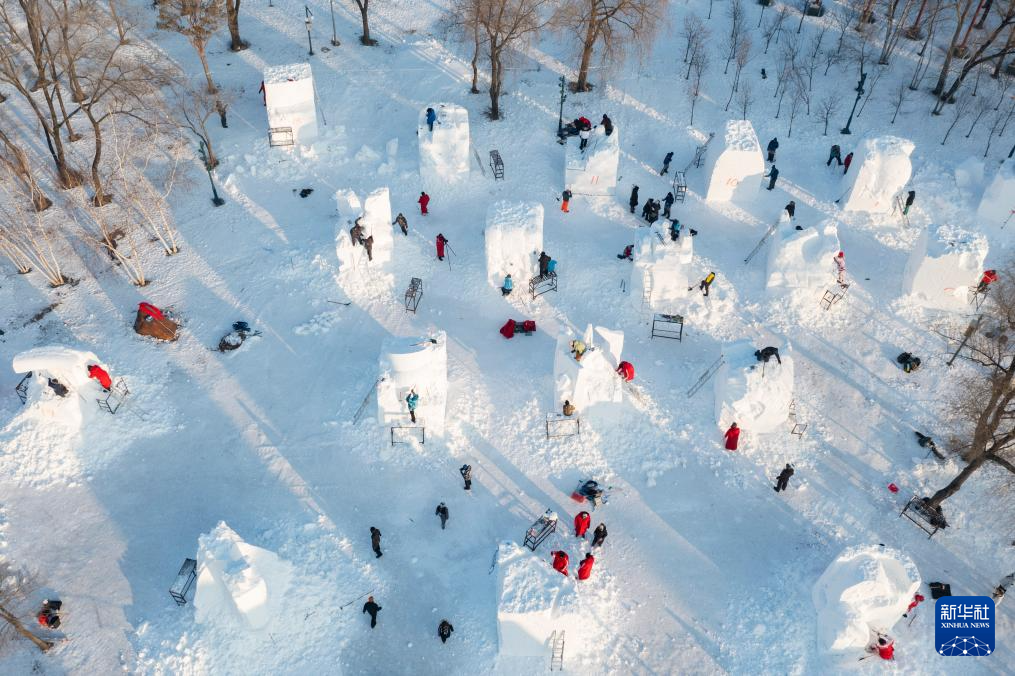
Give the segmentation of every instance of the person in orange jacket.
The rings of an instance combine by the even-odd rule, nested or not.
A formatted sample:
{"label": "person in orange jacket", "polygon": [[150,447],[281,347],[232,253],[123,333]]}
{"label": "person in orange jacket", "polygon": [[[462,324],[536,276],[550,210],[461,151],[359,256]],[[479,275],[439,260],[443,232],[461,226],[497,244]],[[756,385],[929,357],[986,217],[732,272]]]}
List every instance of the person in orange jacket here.
{"label": "person in orange jacket", "polygon": [[109,391],[112,385],[111,378],[106,370],[105,370],[95,363],[87,367],[89,378],[97,379],[104,391]]}
{"label": "person in orange jacket", "polygon": [[550,553],[554,557],[552,564],[553,568],[562,574],[568,577],[568,570],[569,558],[566,552],[560,551],[554,551]]}
{"label": "person in orange jacket", "polygon": [[595,560],[591,553],[587,553],[585,557],[581,562],[578,571],[578,580],[586,580],[590,577],[592,568]]}
{"label": "person in orange jacket", "polygon": [[621,361],[616,372],[626,381],[633,381],[635,374],[634,367],[629,361]]}
{"label": "person in orange jacket", "polygon": [[724,436],[725,442],[725,449],[733,451],[737,450],[740,432],[740,428],[738,427],[736,422],[733,422],[730,428],[726,432]]}
{"label": "person in orange jacket", "polygon": [[591,519],[589,513],[586,511],[582,511],[575,516],[574,523],[575,536],[581,538],[585,538],[585,535],[591,523]]}

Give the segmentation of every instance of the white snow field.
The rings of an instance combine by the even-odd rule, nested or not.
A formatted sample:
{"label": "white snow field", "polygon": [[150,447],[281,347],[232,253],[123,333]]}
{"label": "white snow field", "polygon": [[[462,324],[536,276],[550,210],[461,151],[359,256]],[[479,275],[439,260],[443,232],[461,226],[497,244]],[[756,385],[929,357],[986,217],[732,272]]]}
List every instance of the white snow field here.
{"label": "white snow field", "polygon": [[916,147],[912,141],[893,136],[880,136],[863,140],[855,151],[849,170],[843,175],[842,182],[843,195],[841,201],[843,211],[865,212],[872,214],[888,214],[896,207],[895,199],[908,183],[912,174],[911,155]]}
{"label": "white snow field", "polygon": [[[982,225],[995,227],[999,229],[1003,228],[1009,231],[1015,218],[1015,167],[1015,161],[1009,159],[1002,162],[984,191],[977,209],[977,218]],[[1010,235],[1005,239],[1009,244],[1011,240]]]}
{"label": "white snow field", "polygon": [[916,565],[909,556],[898,550],[878,545],[848,547],[831,563],[814,585],[812,595],[816,616],[819,648],[826,651],[846,653],[852,656],[870,644],[872,632],[890,632],[906,611],[916,592],[920,589],[921,579]]}
{"label": "white snow field", "polygon": [[[470,153],[470,131],[468,111],[464,107],[451,103],[434,103],[423,107],[419,113],[417,130],[419,153],[419,170],[424,183],[435,190],[468,178],[472,159]],[[427,108],[433,108],[437,116],[432,133],[426,122]]]}
{"label": "white snow field", "polygon": [[[988,265],[1001,270],[1014,225],[1003,228],[1010,182],[989,188],[1015,137],[1014,123],[983,152],[997,112],[963,117],[942,146],[956,111],[930,116],[931,88],[954,26],[946,7],[922,62],[931,68],[891,123],[895,92],[912,79],[923,42],[903,39],[845,136],[858,67],[849,58],[815,72],[810,113],[800,104],[789,134],[791,92],[776,118],[779,63],[787,46],[836,50],[838,1],[799,24],[799,3],[744,4],[755,47],[739,82],[754,92],[746,123],[723,67],[729,4],[694,0],[665,4],[658,36],[639,57],[591,70],[592,92],[567,94],[562,118],[611,116],[617,127],[594,191],[573,186],[569,214],[558,203],[579,139],[558,146],[559,76],[576,79],[572,35],[547,32],[506,59],[502,120],[489,120],[488,65],[480,58],[479,96],[470,94],[472,45],[449,40],[444,26],[450,0],[369,3],[374,48],[360,45],[361,17],[353,3],[333,3],[339,46],[331,46],[329,2],[243,2],[238,26],[251,48],[232,53],[225,25],[208,40],[208,65],[229,103],[229,128],[207,121],[220,163],[213,175],[224,205],[216,208],[192,139],[160,148],[147,173],[160,176],[171,152],[182,159],[169,204],[181,251],[170,257],[142,236],[135,239],[148,284],[140,288],[77,225],[42,214],[69,284],[53,289],[37,268],[24,275],[0,257],[0,361],[50,345],[96,355],[131,391],[115,416],[98,409],[93,383],[76,381],[80,426],[69,409],[42,416],[38,398],[20,403],[15,369],[0,373],[0,556],[33,572],[39,581],[21,620],[36,629],[31,610],[46,597],[63,600],[60,641],[46,653],[15,637],[0,652],[0,674],[515,676],[547,672],[546,631],[565,630],[564,673],[623,675],[1011,674],[1015,658],[1015,602],[999,605],[994,654],[960,661],[936,653],[929,581],[947,582],[955,595],[984,595],[1015,568],[1011,474],[988,462],[943,506],[950,525],[932,538],[899,514],[907,501],[944,487],[966,464],[955,456],[939,462],[914,440],[917,429],[951,450],[950,397],[972,368],[936,330],[960,332],[976,314],[974,306],[930,307],[904,289],[906,265],[922,232],[945,226],[987,238]],[[850,613],[873,610],[897,639],[894,663],[866,658],[858,639],[830,653],[812,593],[841,553],[879,545],[906,555],[918,574],[869,553],[892,598],[849,594]],[[558,260],[558,290],[531,299],[521,278],[504,298],[486,251],[489,210],[503,201],[524,206],[525,246],[504,253],[531,255],[535,204],[543,210],[540,248]],[[269,147],[259,85],[271,64],[312,66],[318,139],[297,153]],[[863,173],[863,140],[896,135],[911,140],[912,150],[878,166],[876,211],[844,211],[842,167],[825,165],[832,143],[857,154],[847,178]],[[24,98],[1,82],[0,126],[21,136],[48,195],[61,202],[81,192],[56,189],[48,150]],[[572,490],[587,478],[609,488],[609,501],[591,513],[609,531],[588,581],[572,578],[591,542],[574,537]],[[128,1],[139,27],[130,44],[151,59],[172,59],[203,84],[201,63],[184,36],[155,29],[151,2]],[[686,166],[687,194],[671,211],[686,226],[679,244],[659,239],[627,205],[633,184],[645,199],[662,199]],[[691,121],[681,28],[693,13],[709,28],[711,64]],[[140,301],[175,310],[183,323],[175,343],[134,334],[133,315]],[[179,607],[168,592],[185,558],[198,559],[221,604],[206,603],[208,586]],[[651,310],[684,316],[683,340],[654,338],[635,275],[653,269]],[[819,303],[834,279],[829,222],[849,262],[849,292],[826,311]],[[743,261],[792,198],[804,233],[769,240],[749,264]],[[547,419],[567,396],[579,406],[581,436],[547,438]],[[560,515],[559,529],[533,553],[521,547],[527,528],[549,508]],[[86,176],[92,157],[89,126],[75,114],[70,159]],[[531,600],[514,625],[536,656],[507,655],[505,614]],[[351,226],[362,215],[375,239],[373,264],[347,246]],[[762,191],[763,141],[780,139],[777,187]],[[224,354],[215,348],[237,320],[262,335]],[[883,202],[904,188],[918,192],[907,221]],[[766,55],[760,32],[783,8],[786,27]],[[537,331],[505,340],[497,331],[507,319],[536,321]],[[595,350],[576,365],[566,345],[586,329]],[[902,623],[903,599],[916,579],[927,601]],[[405,397],[412,386],[420,393],[419,427],[392,431],[409,420]],[[723,450],[722,433],[734,417],[745,430],[736,453]],[[549,552],[562,547],[571,555],[571,579],[551,571]],[[415,276],[425,284],[417,311],[406,312],[403,292]],[[984,73],[976,100],[998,102],[1003,84]],[[885,23],[881,6],[867,52],[873,73]],[[894,359],[903,350],[922,357],[922,368],[906,375]],[[779,346],[784,365],[756,363],[754,349]],[[774,477],[787,462],[796,468],[786,491],[773,491]],[[875,577],[845,577],[846,559],[834,578],[842,592]],[[613,371],[621,358],[634,364],[637,379],[624,385]],[[504,180],[495,180],[486,162],[495,148],[505,161]],[[828,96],[836,103],[825,135],[817,104]],[[375,629],[362,611],[368,594],[382,607]],[[688,394],[723,351],[728,365]],[[693,167],[693,150],[714,132],[702,167]],[[433,138],[421,123],[430,105],[440,114]],[[434,257],[437,232],[452,243],[444,262]],[[382,558],[371,552],[370,526],[382,531]],[[436,627],[446,617],[456,630],[442,645]],[[433,512],[442,500],[451,512],[445,531]],[[717,276],[706,298],[696,284],[712,270]],[[637,244],[635,263],[615,258],[628,244]],[[472,465],[472,489],[462,490],[461,465]],[[433,196],[425,218],[416,204],[423,189]],[[408,237],[390,223],[399,211],[408,219]],[[847,28],[842,53],[851,53],[857,31]],[[305,6],[314,13],[309,56]],[[675,152],[669,174],[659,175],[667,151]],[[608,141],[593,134],[592,154]]]}
{"label": "white snow field", "polygon": [[723,202],[749,200],[755,197],[761,185],[766,170],[760,142],[751,121],[742,120],[727,120],[725,124],[725,133],[712,141],[708,150],[703,172],[707,177],[707,190],[705,196],[707,202]]}
{"label": "white snow field", "polygon": [[829,286],[836,281],[836,268],[834,258],[841,249],[839,240],[837,222],[832,218],[815,225],[798,230],[785,218],[772,236],[769,252],[766,285],[768,289],[816,289]]}
{"label": "white snow field", "polygon": [[603,125],[596,125],[591,131],[591,136],[584,151],[579,148],[580,142],[576,137],[568,143],[565,158],[564,184],[574,195],[595,196],[606,196],[614,194],[617,186],[620,154],[620,130],[616,124],[611,135],[606,135]]}
{"label": "white snow field", "polygon": [[538,259],[543,247],[543,205],[536,202],[521,202],[499,201],[494,203],[487,209],[484,236],[487,275],[490,285],[501,289],[506,275],[510,273],[519,293],[523,292],[530,278],[535,277],[539,271]]}
{"label": "white snow field", "polygon": [[969,304],[970,287],[975,288],[984,271],[988,253],[988,240],[982,235],[959,228],[932,224],[925,228],[917,238],[904,271],[903,292],[912,295],[915,301],[929,308],[961,310]]}
{"label": "white snow field", "polygon": [[[307,63],[294,63],[290,64],[266,67],[263,73],[264,99],[269,129],[288,129],[291,133],[291,141],[299,145],[308,146],[317,140],[318,134],[316,102],[314,83],[311,65]],[[279,143],[289,140],[280,136]]]}

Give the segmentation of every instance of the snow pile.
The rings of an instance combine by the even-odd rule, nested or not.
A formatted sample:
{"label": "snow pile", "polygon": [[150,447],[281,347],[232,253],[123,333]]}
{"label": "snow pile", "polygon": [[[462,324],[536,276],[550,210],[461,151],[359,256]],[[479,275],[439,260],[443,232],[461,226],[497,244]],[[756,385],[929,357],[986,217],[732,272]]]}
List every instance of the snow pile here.
{"label": "snow pile", "polygon": [[[95,363],[105,368],[94,353],[60,346],[49,346],[32,349],[14,356],[12,363],[13,369],[18,374],[32,374],[28,382],[26,406],[40,416],[51,421],[57,421],[75,430],[81,428],[84,412],[96,410],[92,402],[102,394],[101,387],[96,380],[89,378],[87,367]],[[54,379],[69,390],[66,396],[60,397],[48,384],[49,379]]]}
{"label": "snow pile", "polygon": [[497,611],[499,652],[501,656],[524,657],[550,657],[553,632],[565,631],[567,655],[582,655],[586,649],[587,627],[593,619],[581,612],[574,580],[552,569],[549,553],[538,554],[509,541],[500,543],[497,558],[499,601]]}
{"label": "snow pile", "polygon": [[444,432],[445,416],[448,388],[446,334],[442,331],[431,337],[389,337],[382,344],[379,363],[379,376],[381,380],[377,386],[378,420],[383,427],[395,424],[410,424],[406,398],[412,388],[420,397],[416,410],[417,424],[425,426],[428,435],[442,436]]}
{"label": "snow pile", "polygon": [[968,304],[967,294],[970,286],[975,286],[983,272],[988,250],[987,240],[982,234],[969,232],[953,226],[930,227],[922,232],[915,243],[904,272],[903,292],[911,295],[916,302],[926,307],[942,309],[961,309]]}
{"label": "snow pile", "polygon": [[840,199],[843,211],[855,211],[884,214],[890,213],[893,209],[895,196],[907,185],[912,173],[911,155],[915,147],[912,141],[893,136],[885,136],[864,140],[855,151],[849,171],[842,177],[843,195]]}
{"label": "snow pile", "polygon": [[291,128],[294,142],[303,145],[310,145],[317,137],[317,127],[314,82],[310,65],[305,63],[266,67],[263,74],[264,96],[269,128]]}
{"label": "snow pile", "polygon": [[[338,190],[335,195],[339,216],[338,229],[336,233],[336,252],[340,265],[340,271],[358,268],[365,265],[382,265],[392,260],[394,242],[389,192],[387,186],[373,191],[362,202],[353,190]],[[364,246],[352,244],[350,232],[358,217],[363,228],[363,238],[373,237],[372,254],[373,260],[369,261]]]}
{"label": "snow pile", "polygon": [[[588,348],[580,362],[576,361],[570,351],[570,344],[574,336],[564,332],[558,338],[554,361],[555,396],[558,403],[568,400],[582,412],[595,403],[620,403],[623,399],[623,381],[615,372],[620,362],[624,339],[624,332],[607,329],[588,325],[582,340]],[[595,344],[597,338],[601,344]]]}
{"label": "snow pile", "polygon": [[715,385],[715,418],[721,430],[726,430],[733,421],[740,427],[753,433],[768,433],[776,431],[785,425],[794,393],[794,363],[788,349],[780,349],[781,366],[773,356],[767,363],[758,361],[754,352],[768,346],[744,340],[726,346],[723,352],[725,359],[714,379]]}
{"label": "snow pile", "polygon": [[645,303],[654,311],[670,313],[674,311],[674,302],[687,296],[688,292],[690,268],[693,258],[693,238],[688,234],[673,243],[665,227],[657,224],[643,238],[634,253],[634,261],[632,268],[630,297],[640,307]]}
{"label": "snow pile", "polygon": [[835,280],[836,270],[833,259],[840,249],[836,221],[829,219],[814,227],[796,230],[783,211],[783,221],[771,237],[766,284],[768,289],[783,288],[797,288],[810,289],[823,287]]}
{"label": "snow pile", "polygon": [[282,560],[272,552],[246,543],[224,522],[220,522],[210,533],[200,536],[197,563],[199,572],[193,601],[196,622],[213,624],[223,622],[235,623],[244,629],[260,630],[279,614],[279,607],[289,587],[293,572],[291,564]]}
{"label": "snow pile", "polygon": [[613,131],[608,137],[603,127],[599,125],[592,129],[588,145],[584,152],[579,149],[580,141],[576,138],[567,144],[565,162],[565,184],[574,194],[589,195],[612,195],[617,184],[620,152],[619,145],[619,130],[615,125]]}
{"label": "snow pile", "polygon": [[869,644],[872,630],[888,631],[902,617],[921,583],[919,572],[910,557],[900,551],[879,546],[858,546],[846,549],[827,568],[812,588],[812,598],[817,614],[816,628],[819,648],[825,651],[837,651],[862,649]]}
{"label": "snow pile", "polygon": [[543,246],[543,206],[535,202],[520,202],[498,201],[488,207],[484,234],[488,280],[491,285],[500,288],[506,274],[511,274],[515,285],[520,285],[538,274],[538,256]]}
{"label": "snow pile", "polygon": [[1009,227],[1015,227],[1012,223],[1015,219],[1012,215],[1015,211],[1015,161],[1003,161],[993,179],[984,192],[977,211],[977,218],[982,224],[997,227],[1003,226],[1007,223]]}
{"label": "snow pile", "polygon": [[[743,120],[729,120],[726,124],[726,129],[721,146],[707,153],[704,172],[709,178],[705,200],[709,202],[720,202],[749,197],[758,191],[765,173],[765,165],[760,143],[751,122]],[[713,144],[718,143],[718,138],[713,140]]]}
{"label": "snow pile", "polygon": [[468,114],[465,108],[451,103],[442,103],[432,105],[438,117],[431,133],[426,122],[426,108],[421,110],[418,123],[418,137],[420,156],[420,175],[427,185],[437,186],[462,180],[468,177],[470,164],[470,138]]}

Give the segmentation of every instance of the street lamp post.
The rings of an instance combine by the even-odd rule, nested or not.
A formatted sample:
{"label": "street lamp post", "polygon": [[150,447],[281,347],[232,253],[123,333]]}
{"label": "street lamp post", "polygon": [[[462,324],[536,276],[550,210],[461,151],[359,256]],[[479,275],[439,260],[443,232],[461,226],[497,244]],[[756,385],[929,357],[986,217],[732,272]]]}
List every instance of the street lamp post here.
{"label": "street lamp post", "polygon": [[212,167],[206,151],[206,143],[202,138],[199,144],[199,151],[200,157],[207,171],[213,194],[212,202],[215,207],[222,206],[225,202],[225,200],[219,197],[212,174],[213,167]]}
{"label": "street lamp post", "polygon": [[841,133],[846,135],[851,134],[850,126],[859,101],[865,92],[864,90],[864,86],[867,74],[861,71],[859,83],[856,89],[857,95],[852,109],[846,125],[841,131]]}
{"label": "street lamp post", "polygon": [[313,19],[313,15],[309,9],[309,7],[305,6],[305,22],[307,33],[308,39],[309,55],[313,57],[314,53],[312,43],[311,31]]}
{"label": "street lamp post", "polygon": [[331,19],[333,32],[333,36],[331,40],[332,46],[340,46],[340,42],[337,38],[336,28],[335,24],[334,7],[333,0],[330,0]]}
{"label": "street lamp post", "polygon": [[562,74],[559,79],[560,93],[560,108],[558,124],[558,130],[557,134],[558,138],[558,142],[562,144],[566,143],[566,138],[563,129],[563,107],[567,97],[566,92],[566,78]]}

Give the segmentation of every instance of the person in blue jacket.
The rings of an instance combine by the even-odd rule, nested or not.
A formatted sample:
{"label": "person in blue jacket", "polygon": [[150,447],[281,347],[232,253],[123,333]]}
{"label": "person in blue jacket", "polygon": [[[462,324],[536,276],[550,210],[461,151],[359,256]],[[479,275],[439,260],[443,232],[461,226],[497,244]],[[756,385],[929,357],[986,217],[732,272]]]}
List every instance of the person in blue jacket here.
{"label": "person in blue jacket", "polygon": [[511,275],[507,274],[504,280],[503,285],[501,289],[502,293],[502,296],[507,296],[512,292],[513,288],[513,283]]}
{"label": "person in blue jacket", "polygon": [[433,108],[427,108],[426,115],[426,121],[428,125],[430,133],[433,132],[433,126],[436,121],[437,117],[435,112]]}
{"label": "person in blue jacket", "polygon": [[411,420],[414,424],[416,422],[415,411],[419,400],[419,396],[414,389],[411,389],[409,394],[406,398],[408,408]]}
{"label": "person in blue jacket", "polygon": [[547,273],[552,276],[555,272],[557,265],[557,261],[551,258],[547,265]]}

